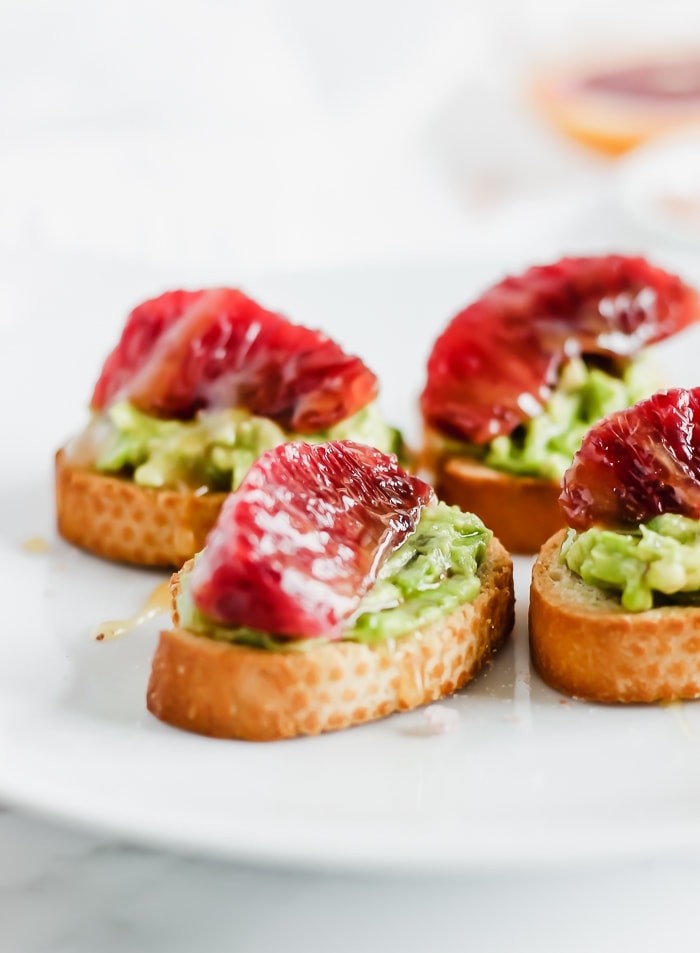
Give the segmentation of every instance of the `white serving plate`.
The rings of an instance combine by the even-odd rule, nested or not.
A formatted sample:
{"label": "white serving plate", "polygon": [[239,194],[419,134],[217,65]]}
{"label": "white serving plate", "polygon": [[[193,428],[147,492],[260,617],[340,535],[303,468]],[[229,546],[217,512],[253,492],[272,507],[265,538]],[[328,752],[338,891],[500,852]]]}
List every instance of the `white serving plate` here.
{"label": "white serving plate", "polygon": [[[530,560],[516,559],[518,618],[512,642],[468,689],[444,703],[461,715],[455,731],[432,736],[421,710],[325,737],[264,745],[216,741],[182,733],[159,723],[145,711],[144,695],[159,622],[114,643],[96,643],[88,635],[93,624],[132,614],[163,575],[107,564],[59,542],[53,529],[52,452],[79,425],[102,359],[115,340],[125,313],[135,302],[177,282],[167,273],[83,260],[46,263],[32,282],[20,271],[5,276],[3,286],[22,310],[8,315],[0,333],[0,378],[3,390],[3,465],[0,469],[0,571],[3,582],[3,622],[0,635],[0,798],[27,809],[138,841],[250,861],[308,867],[377,870],[495,870],[688,851],[700,856],[700,705],[613,708],[575,703],[548,689],[529,667],[526,618]],[[429,343],[456,309],[501,272],[504,266],[446,263],[348,271],[246,282],[249,292],[301,322],[322,326],[365,359],[382,376],[385,412],[416,437],[416,402]],[[696,356],[700,336],[694,331],[661,349],[672,383],[697,383]],[[50,542],[46,553],[27,552],[22,543],[36,535]]]}

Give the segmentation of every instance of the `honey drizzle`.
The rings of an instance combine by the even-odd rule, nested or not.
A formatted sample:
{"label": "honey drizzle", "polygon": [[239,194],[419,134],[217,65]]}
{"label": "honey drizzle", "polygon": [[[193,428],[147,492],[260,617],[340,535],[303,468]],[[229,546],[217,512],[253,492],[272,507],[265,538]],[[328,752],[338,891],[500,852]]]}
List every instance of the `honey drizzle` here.
{"label": "honey drizzle", "polygon": [[94,627],[91,632],[91,637],[98,641],[110,641],[123,637],[161,613],[168,611],[171,602],[170,589],[170,580],[168,579],[157,585],[151,592],[138,613],[126,619],[106,621]]}
{"label": "honey drizzle", "polygon": [[43,554],[48,552],[50,547],[48,540],[40,536],[33,536],[26,538],[21,544],[22,551],[32,554]]}

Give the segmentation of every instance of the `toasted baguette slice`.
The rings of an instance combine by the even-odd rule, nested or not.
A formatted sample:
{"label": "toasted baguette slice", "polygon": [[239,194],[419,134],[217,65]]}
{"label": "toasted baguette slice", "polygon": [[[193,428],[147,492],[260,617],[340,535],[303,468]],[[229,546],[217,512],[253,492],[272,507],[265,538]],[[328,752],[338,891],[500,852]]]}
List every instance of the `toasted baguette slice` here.
{"label": "toasted baguette slice", "polygon": [[129,480],[108,476],[89,469],[71,465],[62,449],[56,456],[55,488],[58,530],[61,536],[69,542],[105,558],[141,565],[170,567],[179,566],[201,549],[226,497],[225,493],[211,493],[198,496],[194,493],[141,487]]}
{"label": "toasted baguette slice", "polygon": [[424,459],[425,466],[432,471],[434,484],[438,497],[447,503],[478,515],[510,552],[520,554],[536,553],[540,547],[553,533],[562,528],[564,521],[558,505],[560,485],[552,480],[511,475],[463,457],[428,454]]}
{"label": "toasted baguette slice", "polygon": [[557,560],[564,533],[560,531],[545,544],[534,566],[529,611],[530,645],[534,664],[544,680],[559,691],[586,700],[611,703],[668,701],[700,697],[700,607],[665,607],[638,613],[626,612],[615,595],[587,584]]}
{"label": "toasted baguette slice", "polygon": [[464,605],[446,618],[407,635],[374,647],[347,641],[320,645],[303,653],[280,653],[216,641],[190,632],[178,626],[161,633],[154,659],[147,695],[147,707],[158,718],[180,728],[215,737],[262,741],[277,740],[339,729],[423,705],[456,691],[472,678],[503,642],[513,626],[514,610],[512,563],[506,549],[494,538],[479,570],[483,587],[474,602]]}

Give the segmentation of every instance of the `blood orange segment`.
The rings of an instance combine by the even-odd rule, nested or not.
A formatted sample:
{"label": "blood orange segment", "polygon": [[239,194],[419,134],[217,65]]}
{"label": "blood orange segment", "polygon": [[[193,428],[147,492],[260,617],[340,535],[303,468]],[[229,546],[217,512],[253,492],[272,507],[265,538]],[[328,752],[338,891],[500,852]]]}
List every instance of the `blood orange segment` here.
{"label": "blood orange segment", "polygon": [[119,343],[107,358],[94,390],[91,402],[93,408],[100,410],[109,405],[124,389],[135,372],[151,353],[164,331],[174,324],[187,309],[200,297],[202,292],[179,291],[165,292],[157,298],[146,301],[136,307],[129,315]]}
{"label": "blood orange segment", "polygon": [[214,620],[279,635],[339,638],[343,622],[348,619],[376,578],[383,561],[415,530],[423,506],[435,499],[429,485],[401,470],[395,458],[349,440],[323,444],[289,443],[261,455],[237,491],[228,498],[192,574],[191,589],[196,608]]}
{"label": "blood orange segment", "polygon": [[609,416],[589,430],[564,479],[559,501],[569,525],[580,531],[599,524],[610,528],[626,528],[665,513],[679,514],[695,519],[700,518],[700,387],[691,390],[677,389],[659,393],[627,410]]}
{"label": "blood orange segment", "polygon": [[576,355],[596,355],[625,362],[647,345],[670,336],[700,318],[698,293],[674,276],[640,258],[607,256],[564,259],[553,265],[532,268],[519,277],[507,277],[456,316],[436,342],[428,363],[428,379],[420,402],[427,422],[440,432],[479,445],[512,431],[535,414],[551,393],[563,361]]}
{"label": "blood orange segment", "polygon": [[358,357],[347,355],[340,346],[320,332],[296,325],[259,305],[239,291],[223,288],[196,292],[170,292],[137,307],[129,316],[120,341],[106,362],[92,398],[93,409],[102,410],[118,399],[127,399],[144,412],[163,417],[188,419],[202,408],[243,407],[257,415],[269,417],[291,432],[310,433],[321,431],[353,415],[377,397],[377,379]]}

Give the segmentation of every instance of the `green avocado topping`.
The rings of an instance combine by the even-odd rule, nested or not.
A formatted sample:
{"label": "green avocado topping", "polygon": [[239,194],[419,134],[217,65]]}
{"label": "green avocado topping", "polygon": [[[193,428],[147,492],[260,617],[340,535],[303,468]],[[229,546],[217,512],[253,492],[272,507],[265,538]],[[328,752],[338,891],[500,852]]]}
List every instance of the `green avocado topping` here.
{"label": "green avocado topping", "polygon": [[400,433],[384,422],[375,404],[370,404],[351,417],[324,431],[301,436],[286,432],[270,419],[254,416],[242,409],[202,411],[191,421],[163,420],[143,413],[126,401],[112,405],[105,416],[94,418],[85,439],[89,439],[91,427],[100,436],[95,442],[100,447],[94,467],[102,472],[129,475],[139,486],[204,488],[215,491],[228,491],[238,486],[254,461],[264,452],[290,440],[303,440],[314,443],[343,439],[350,439],[373,446],[384,452],[400,452],[402,445]]}
{"label": "green avocado topping", "polygon": [[557,387],[545,404],[542,412],[508,436],[499,436],[492,441],[483,460],[490,467],[519,475],[529,475],[560,481],[569,466],[586,433],[594,423],[611,413],[627,408],[655,391],[661,384],[647,357],[640,357],[627,365],[621,377],[612,375],[595,366],[590,366],[580,357],[568,362],[562,370]]}
{"label": "green avocado topping", "polygon": [[632,612],[649,610],[661,602],[697,604],[700,597],[700,521],[673,514],[664,514],[642,524],[634,532],[622,533],[600,528],[592,528],[580,534],[569,528],[561,549],[560,560],[587,583],[601,588],[620,591],[622,608]]}
{"label": "green avocado topping", "polygon": [[531,476],[560,481],[580,446],[584,435],[594,423],[613,412],[624,409],[650,395],[662,385],[657,371],[647,355],[643,353],[627,365],[619,377],[588,363],[580,357],[568,361],[562,368],[557,386],[539,413],[517,428],[512,434],[499,436],[485,446],[467,444],[447,438],[440,442],[444,452],[473,456],[492,468],[520,476]]}
{"label": "green avocado topping", "polygon": [[[424,508],[416,529],[385,562],[374,585],[366,594],[343,634],[342,639],[375,645],[430,624],[476,598],[480,589],[478,571],[492,535],[477,517],[441,503]],[[247,628],[222,625],[208,618],[196,608],[191,597],[188,573],[180,573],[181,588],[177,603],[181,626],[211,638],[279,651],[307,651],[327,641],[319,638],[285,638]]]}

